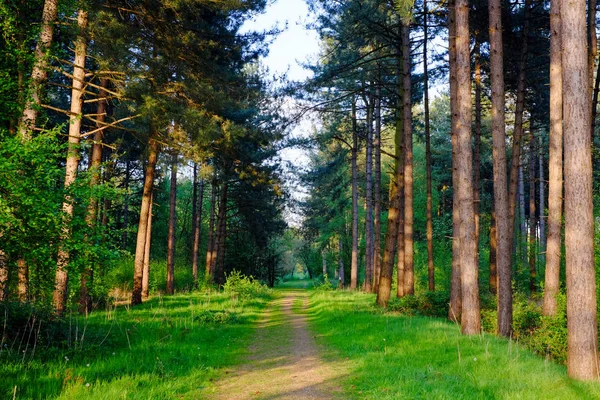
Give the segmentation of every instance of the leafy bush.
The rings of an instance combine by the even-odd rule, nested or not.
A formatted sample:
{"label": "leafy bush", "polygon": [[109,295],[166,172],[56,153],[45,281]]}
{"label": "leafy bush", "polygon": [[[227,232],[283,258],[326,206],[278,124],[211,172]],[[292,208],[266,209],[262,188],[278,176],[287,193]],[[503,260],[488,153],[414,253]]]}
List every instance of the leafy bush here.
{"label": "leafy bush", "polygon": [[258,297],[266,297],[270,295],[271,291],[267,286],[262,284],[252,277],[248,277],[244,275],[239,271],[234,270],[227,277],[226,283],[224,285],[224,291],[242,300],[246,300]]}
{"label": "leafy bush", "polygon": [[205,310],[200,314],[194,318],[199,322],[205,324],[217,324],[234,323],[238,321],[239,319],[237,315],[228,311],[222,310]]}
{"label": "leafy bush", "polygon": [[405,296],[401,298],[396,298],[391,300],[388,305],[388,310],[410,315],[418,315],[434,317],[440,317],[444,318],[448,316],[449,302],[449,294],[446,292],[425,292],[412,296]]}
{"label": "leafy bush", "polygon": [[329,291],[334,289],[334,287],[330,279],[329,279],[327,274],[325,274],[317,278],[313,279],[313,286],[315,290],[322,291]]}

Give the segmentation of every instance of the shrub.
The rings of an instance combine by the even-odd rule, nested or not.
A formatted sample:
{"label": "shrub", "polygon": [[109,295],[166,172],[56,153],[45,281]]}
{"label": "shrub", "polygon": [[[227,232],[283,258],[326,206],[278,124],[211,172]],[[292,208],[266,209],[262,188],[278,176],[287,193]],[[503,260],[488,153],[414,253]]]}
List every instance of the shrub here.
{"label": "shrub", "polygon": [[248,277],[244,275],[239,271],[234,270],[227,276],[227,280],[223,287],[225,292],[230,294],[242,300],[246,300],[258,297],[266,297],[270,295],[271,291],[267,286],[262,284],[252,277]]}
{"label": "shrub", "polygon": [[334,289],[334,287],[329,278],[327,274],[325,274],[313,280],[313,286],[316,290],[321,291],[329,291]]}
{"label": "shrub", "polygon": [[194,318],[199,322],[205,324],[217,324],[234,323],[238,321],[239,319],[237,315],[233,313],[224,310],[220,311],[214,310],[204,310],[197,316]]}
{"label": "shrub", "polygon": [[391,300],[388,305],[388,310],[410,315],[418,315],[434,317],[445,317],[448,315],[449,293],[441,291],[439,292],[425,292],[410,296],[405,296],[401,298],[396,298]]}

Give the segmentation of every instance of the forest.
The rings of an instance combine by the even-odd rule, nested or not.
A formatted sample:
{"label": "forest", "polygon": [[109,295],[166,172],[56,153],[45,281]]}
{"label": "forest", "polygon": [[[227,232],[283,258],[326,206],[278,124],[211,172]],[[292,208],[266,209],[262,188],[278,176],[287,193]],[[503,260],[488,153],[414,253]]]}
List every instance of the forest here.
{"label": "forest", "polygon": [[600,73],[596,0],[447,0],[299,0],[308,11],[303,28],[317,33],[320,53],[298,63],[311,74],[301,81],[272,71],[264,64],[270,47],[287,28],[247,29],[250,23],[284,0],[31,0],[0,0],[0,398],[320,398],[600,398],[597,273],[600,263],[600,145],[598,113]]}

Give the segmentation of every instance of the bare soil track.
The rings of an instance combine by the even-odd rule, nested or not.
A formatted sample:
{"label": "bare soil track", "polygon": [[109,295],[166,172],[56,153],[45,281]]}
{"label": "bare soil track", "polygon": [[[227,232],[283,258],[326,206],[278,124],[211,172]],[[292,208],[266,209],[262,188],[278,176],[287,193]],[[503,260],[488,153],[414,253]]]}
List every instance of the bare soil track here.
{"label": "bare soil track", "polygon": [[281,292],[282,296],[273,301],[263,315],[250,348],[250,354],[245,363],[232,371],[227,371],[225,377],[215,383],[207,397],[213,399],[330,399],[342,398],[340,385],[346,370],[342,364],[323,361],[319,355],[319,350],[307,326],[307,309],[309,292],[305,290],[287,290]]}

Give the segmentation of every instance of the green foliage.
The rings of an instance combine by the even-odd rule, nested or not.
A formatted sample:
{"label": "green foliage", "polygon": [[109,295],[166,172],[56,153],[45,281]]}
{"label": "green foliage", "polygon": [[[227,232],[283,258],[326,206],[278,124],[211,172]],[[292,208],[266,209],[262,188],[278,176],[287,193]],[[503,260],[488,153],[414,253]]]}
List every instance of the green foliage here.
{"label": "green foliage", "polygon": [[330,291],[334,289],[334,287],[332,283],[327,274],[325,274],[313,279],[313,288],[318,291]]}
{"label": "green foliage", "polygon": [[240,272],[235,270],[227,275],[227,280],[223,287],[224,292],[243,301],[258,298],[267,298],[271,295],[271,291],[267,286],[262,284],[252,277],[245,276]]}
{"label": "green foliage", "polygon": [[388,305],[388,310],[407,315],[418,315],[443,318],[448,316],[449,293],[440,291],[432,292],[427,291],[411,296],[405,296],[401,298],[392,298]]}

